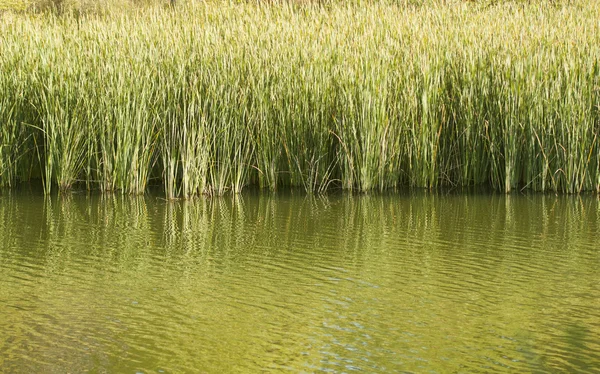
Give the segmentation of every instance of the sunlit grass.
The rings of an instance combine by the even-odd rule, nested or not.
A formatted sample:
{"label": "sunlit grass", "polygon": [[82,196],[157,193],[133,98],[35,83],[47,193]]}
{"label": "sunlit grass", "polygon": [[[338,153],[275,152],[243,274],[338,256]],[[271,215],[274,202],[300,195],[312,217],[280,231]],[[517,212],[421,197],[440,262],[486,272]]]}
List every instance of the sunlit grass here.
{"label": "sunlit grass", "polygon": [[0,185],[9,186],[32,177],[42,177],[48,193],[55,187],[65,191],[78,183],[90,188],[136,194],[144,192],[150,183],[163,183],[168,198],[238,192],[251,183],[270,189],[300,187],[313,194],[335,187],[358,191],[381,190],[403,186],[422,187],[487,185],[503,191],[526,188],[542,191],[575,192],[600,189],[600,16],[600,10],[592,0],[568,2],[526,2],[477,3],[453,1],[416,6],[414,2],[338,2],[312,3],[216,2],[181,3],[175,8],[147,5],[117,12],[7,13],[0,14]]}

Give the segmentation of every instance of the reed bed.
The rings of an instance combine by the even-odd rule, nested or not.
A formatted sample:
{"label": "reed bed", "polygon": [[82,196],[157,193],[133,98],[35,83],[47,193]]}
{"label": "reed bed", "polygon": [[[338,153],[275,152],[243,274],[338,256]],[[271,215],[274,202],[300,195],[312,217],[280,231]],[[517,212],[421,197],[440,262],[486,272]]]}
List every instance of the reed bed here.
{"label": "reed bed", "polygon": [[42,178],[47,194],[56,189],[67,191],[74,186],[133,194],[143,193],[150,184],[163,184],[167,198],[188,198],[204,194],[237,193],[250,184],[269,189],[300,187],[313,194],[336,188],[358,191],[393,189],[400,186],[425,187],[486,185],[505,192],[520,189],[562,192],[600,191],[600,9],[593,0],[578,0],[569,2],[497,3],[446,2],[415,5],[411,2],[320,3],[202,2],[181,4],[174,8],[151,6],[112,13],[64,12],[60,14],[0,13],[0,185],[10,187],[27,179]]}

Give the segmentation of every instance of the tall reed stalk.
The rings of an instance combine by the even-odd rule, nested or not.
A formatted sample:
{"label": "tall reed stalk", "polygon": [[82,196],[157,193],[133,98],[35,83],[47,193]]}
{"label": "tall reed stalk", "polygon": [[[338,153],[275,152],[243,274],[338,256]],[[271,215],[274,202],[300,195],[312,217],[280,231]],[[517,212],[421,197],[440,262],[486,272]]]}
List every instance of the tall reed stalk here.
{"label": "tall reed stalk", "polygon": [[9,186],[34,176],[43,179],[47,194],[56,188],[64,192],[79,183],[87,188],[141,195],[150,184],[163,184],[166,198],[189,198],[205,194],[237,193],[252,183],[267,189],[298,187],[315,194],[335,187],[361,192],[406,186],[426,188],[485,185],[507,192],[524,189],[573,193],[600,190],[600,10],[592,0],[555,2],[432,2],[369,1],[365,2],[245,2],[183,3],[171,9],[153,6],[110,12],[62,11],[62,15],[3,12],[0,17],[0,185]]}

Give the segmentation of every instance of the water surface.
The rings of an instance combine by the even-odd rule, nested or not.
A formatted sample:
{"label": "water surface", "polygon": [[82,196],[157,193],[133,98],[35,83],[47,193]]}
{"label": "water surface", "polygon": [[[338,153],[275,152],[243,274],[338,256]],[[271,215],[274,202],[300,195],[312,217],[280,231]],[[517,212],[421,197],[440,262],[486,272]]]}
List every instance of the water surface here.
{"label": "water surface", "polygon": [[600,372],[600,253],[598,247],[600,205],[597,196],[512,195],[432,193],[408,193],[378,196],[348,196],[308,197],[302,194],[256,194],[173,203],[154,197],[87,196],[83,194],[46,198],[35,192],[1,192],[0,197],[0,373],[103,373],[348,372],[482,373],[489,372]]}

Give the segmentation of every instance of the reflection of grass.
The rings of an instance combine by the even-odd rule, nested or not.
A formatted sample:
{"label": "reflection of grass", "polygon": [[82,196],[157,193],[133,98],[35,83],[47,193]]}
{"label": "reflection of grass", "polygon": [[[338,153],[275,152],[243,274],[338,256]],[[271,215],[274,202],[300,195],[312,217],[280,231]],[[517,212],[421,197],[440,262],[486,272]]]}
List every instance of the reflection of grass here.
{"label": "reflection of grass", "polygon": [[[83,372],[93,364],[73,360],[90,354],[77,351],[89,338],[98,354],[114,358],[122,366],[114,369],[109,362],[95,364],[111,372],[169,365],[171,372],[188,372],[200,367],[223,373],[232,362],[248,363],[247,372],[277,364],[302,371],[306,363],[333,370],[342,358],[368,357],[372,362],[386,364],[393,352],[408,352],[402,366],[407,371],[472,371],[492,367],[497,371],[562,372],[585,371],[587,362],[593,363],[593,337],[597,335],[595,286],[599,199],[540,195],[520,196],[417,193],[413,195],[309,196],[264,194],[170,202],[154,198],[75,194],[45,199],[8,192],[0,200],[0,230],[7,245],[0,246],[0,263],[8,265],[0,275],[0,295],[6,300],[38,308],[42,321],[3,302],[7,337],[16,334],[12,326],[30,326],[33,320],[61,333],[49,341],[45,329],[25,341],[35,341],[40,362],[51,362],[72,352],[74,356],[59,362],[77,363]],[[34,283],[13,277],[18,264],[26,264],[27,274],[39,274]],[[148,349],[123,358],[124,344]],[[31,357],[11,344],[12,357]]]}
{"label": "reflection of grass", "polygon": [[0,54],[0,184],[8,186],[37,173],[44,178],[47,192],[56,186],[65,191],[81,180],[90,188],[136,194],[144,192],[151,179],[162,181],[168,198],[241,191],[249,183],[273,190],[279,187],[302,187],[308,192],[321,192],[333,186],[359,191],[380,190],[406,185],[420,187],[486,185],[505,191],[523,187],[544,191],[574,192],[600,189],[600,146],[597,138],[600,119],[600,48],[599,11],[592,0],[566,4],[505,2],[490,6],[455,1],[444,5],[404,6],[399,3],[373,2],[359,6],[331,1],[326,6],[249,3],[180,4],[174,9],[149,5],[111,13],[81,11],[65,2],[63,6],[74,10],[40,15],[6,13],[2,15]]}

